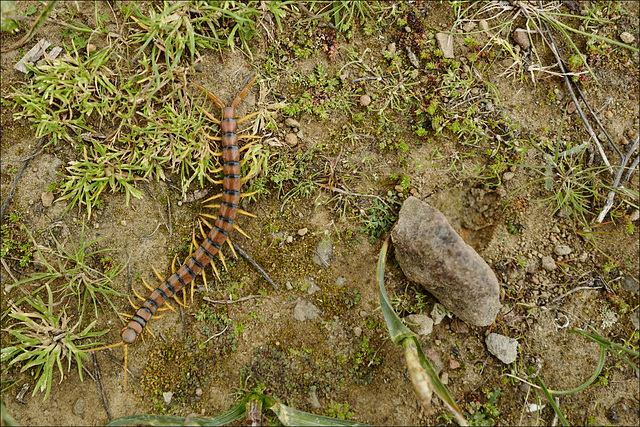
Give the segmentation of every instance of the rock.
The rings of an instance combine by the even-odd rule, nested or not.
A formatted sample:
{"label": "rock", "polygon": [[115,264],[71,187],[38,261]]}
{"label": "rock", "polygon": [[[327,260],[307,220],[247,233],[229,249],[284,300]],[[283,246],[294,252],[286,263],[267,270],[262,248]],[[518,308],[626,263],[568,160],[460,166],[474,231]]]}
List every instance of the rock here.
{"label": "rock", "polygon": [[572,250],[569,246],[560,244],[557,244],[554,249],[554,252],[559,256],[564,256],[569,255],[572,251]]}
{"label": "rock", "polygon": [[446,313],[437,302],[430,313],[434,323],[434,325],[436,325],[440,324],[446,315]]}
{"label": "rock", "polygon": [[622,282],[623,287],[627,290],[631,292],[638,293],[640,289],[640,287],[638,281],[631,276],[625,276]]}
{"label": "rock", "polygon": [[353,330],[353,332],[356,337],[360,337],[362,333],[362,328],[358,326],[356,326]]}
{"label": "rock", "polygon": [[636,330],[640,329],[640,312],[638,307],[636,307],[636,309],[630,312],[629,317],[630,321],[632,324],[635,330]]}
{"label": "rock", "polygon": [[451,59],[455,58],[454,54],[453,45],[453,36],[448,34],[442,33],[437,33],[436,38],[438,45],[440,49],[443,53],[443,57],[446,58]]}
{"label": "rock", "polygon": [[525,50],[530,48],[530,43],[529,38],[527,32],[527,30],[518,28],[514,31],[513,36],[514,41],[519,45]]}
{"label": "rock", "polygon": [[75,403],[72,410],[75,415],[79,415],[82,416],[84,415],[85,407],[85,402],[83,398],[79,398]]}
{"label": "rock", "polygon": [[332,255],[332,243],[330,239],[326,238],[318,243],[316,250],[313,256],[313,261],[318,265],[329,268]]}
{"label": "rock", "polygon": [[429,335],[433,330],[434,321],[430,317],[426,315],[416,314],[405,316],[405,320],[409,323],[416,325],[409,325],[410,329],[412,329],[416,334],[421,335]]}
{"label": "rock", "polygon": [[315,388],[314,388],[310,391],[310,395],[309,400],[312,407],[316,409],[320,409],[321,407],[321,405],[317,396],[317,394]]}
{"label": "rock", "polygon": [[303,236],[307,234],[308,230],[306,227],[304,228],[300,228],[302,229],[297,230],[297,234],[300,236]]}
{"label": "rock", "polygon": [[549,256],[543,256],[542,259],[542,268],[548,271],[552,271],[554,270],[558,267],[557,266],[553,258]]}
{"label": "rock", "polygon": [[500,291],[498,282],[494,273],[486,263],[452,228],[443,214],[427,204],[411,196],[404,203],[400,211],[398,221],[392,232],[392,239],[395,246],[396,256],[400,266],[407,278],[420,284],[437,298],[442,305],[455,314],[462,320],[476,326],[487,326],[493,323],[500,307],[499,295]]}
{"label": "rock", "polygon": [[296,134],[292,133],[288,133],[285,137],[285,142],[287,145],[291,147],[295,147],[298,143],[298,138]]}
{"label": "rock", "polygon": [[450,328],[452,332],[460,333],[464,334],[469,333],[469,329],[468,325],[464,322],[457,319],[453,319],[450,324]]}
{"label": "rock", "polygon": [[54,196],[52,192],[46,191],[48,192],[43,192],[41,195],[42,205],[45,207],[49,207],[53,204]]}
{"label": "rock", "polygon": [[290,127],[293,128],[300,128],[300,123],[294,119],[292,118],[288,118],[286,119],[285,120],[285,125]]}
{"label": "rock", "polygon": [[162,393],[165,404],[170,404],[172,399],[173,394],[174,393],[170,391],[168,392],[164,392]]}
{"label": "rock", "polygon": [[517,359],[518,340],[494,333],[490,333],[486,339],[486,343],[488,351],[504,363],[509,364],[513,362]]}
{"label": "rock", "polygon": [[449,381],[449,377],[447,372],[443,372],[440,377],[440,379],[443,385],[448,385]]}
{"label": "rock", "polygon": [[527,261],[526,268],[526,272],[529,274],[534,274],[537,272],[538,266],[537,262],[535,259],[531,259]]}
{"label": "rock", "polygon": [[336,279],[335,284],[337,287],[341,287],[345,285],[347,281],[346,277],[341,276]]}
{"label": "rock", "polygon": [[487,31],[489,28],[488,22],[487,21],[483,19],[484,20],[480,20],[479,25],[480,30],[485,31]]}
{"label": "rock", "polygon": [[299,321],[312,320],[318,317],[321,311],[313,304],[304,300],[299,300],[294,309],[294,313],[293,318]]}
{"label": "rock", "polygon": [[630,33],[625,31],[620,34],[620,38],[624,43],[631,44],[635,41],[635,37],[631,34]]}
{"label": "rock", "polygon": [[310,278],[306,278],[306,282],[308,285],[307,291],[308,295],[312,295],[317,292],[321,290],[319,286],[317,284],[314,279]]}
{"label": "rock", "polygon": [[512,172],[505,172],[502,177],[503,181],[508,181],[514,178],[515,174]]}
{"label": "rock", "polygon": [[449,362],[449,368],[452,370],[454,370],[460,367],[460,362],[454,359],[450,359]]}
{"label": "rock", "polygon": [[390,55],[394,55],[396,52],[396,44],[394,43],[390,43],[387,47],[387,51],[388,51]]}
{"label": "rock", "polygon": [[360,97],[360,105],[365,107],[371,104],[371,98],[369,95],[365,94]]}
{"label": "rock", "polygon": [[574,101],[571,101],[568,106],[567,109],[567,113],[569,114],[573,114],[577,109],[576,105],[575,105]]}

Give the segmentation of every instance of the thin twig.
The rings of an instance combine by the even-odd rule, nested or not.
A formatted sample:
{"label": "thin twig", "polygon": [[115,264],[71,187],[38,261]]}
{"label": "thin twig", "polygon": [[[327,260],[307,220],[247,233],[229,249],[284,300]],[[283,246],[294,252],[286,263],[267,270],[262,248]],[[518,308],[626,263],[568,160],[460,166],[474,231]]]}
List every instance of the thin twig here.
{"label": "thin twig", "polygon": [[271,284],[274,289],[278,289],[276,285],[266,272],[233,240],[229,239],[235,250],[241,254],[252,266],[258,270],[267,281]]}
{"label": "thin twig", "polygon": [[[121,363],[107,352],[103,350],[101,350],[101,353],[105,355],[108,358],[114,363],[123,369],[124,369],[124,365]],[[126,371],[131,377],[135,379],[136,378],[134,374],[127,368]]]}
{"label": "thin twig", "polygon": [[615,196],[617,190],[624,190],[620,183],[623,174],[625,170],[625,166],[635,151],[638,147],[640,141],[640,137],[638,137],[631,146],[625,156],[622,156],[620,166],[615,176],[612,186],[612,188],[609,192],[604,206],[601,212],[598,216],[594,222],[598,224],[602,222],[609,211],[613,207],[613,203]]}
{"label": "thin twig", "polygon": [[8,195],[1,208],[0,213],[0,218],[4,218],[4,213],[6,208],[13,197],[15,189],[21,177],[21,176],[29,162],[33,157],[39,153],[40,148],[45,140],[42,137],[38,143],[31,156],[27,157],[24,162],[16,177]]}
{"label": "thin twig", "polygon": [[547,305],[549,305],[564,298],[569,295],[575,292],[582,290],[595,290],[602,289],[602,286],[595,287],[587,286],[581,286],[573,289],[557,297],[550,301]]}
{"label": "thin twig", "polygon": [[260,295],[250,295],[248,296],[242,297],[236,300],[214,300],[208,297],[203,297],[204,300],[211,303],[216,304],[226,304],[237,303],[247,301],[253,299],[260,298],[264,297]]}
{"label": "thin twig", "polygon": [[101,399],[108,417],[109,421],[112,421],[112,417],[110,413],[109,405],[104,388],[99,367],[97,361],[96,353],[95,352],[91,354],[93,358],[94,371],[96,378],[95,378],[98,395]]}
{"label": "thin twig", "polygon": [[[544,32],[538,27],[534,20],[530,21],[533,23],[543,39],[547,44],[554,55],[563,75],[565,83],[578,112],[588,132],[598,149],[599,153],[612,176],[615,175],[608,159],[599,141],[588,120],[587,120],[574,91],[562,58],[560,55],[559,49],[546,21],[541,21],[545,27],[547,36],[549,36],[550,42],[547,39]],[[525,10],[526,17],[530,17],[530,16]]]}

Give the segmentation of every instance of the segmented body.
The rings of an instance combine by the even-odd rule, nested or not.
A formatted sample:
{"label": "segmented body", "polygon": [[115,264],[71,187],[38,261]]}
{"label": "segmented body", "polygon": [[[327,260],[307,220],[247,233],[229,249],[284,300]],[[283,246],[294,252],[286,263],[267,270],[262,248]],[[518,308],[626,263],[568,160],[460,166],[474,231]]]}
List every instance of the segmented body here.
{"label": "segmented body", "polygon": [[[208,96],[222,109],[221,132],[222,157],[224,178],[223,183],[222,199],[218,216],[211,230],[199,247],[180,268],[153,291],[126,326],[121,331],[122,342],[126,345],[135,343],[151,318],[160,306],[194,279],[211,260],[216,253],[220,250],[231,230],[238,210],[238,205],[241,194],[241,173],[239,148],[237,144],[237,122],[235,118],[235,109],[257,78],[255,75],[236,97],[230,106],[226,106],[214,96],[207,92]],[[201,89],[206,89],[194,84]]]}

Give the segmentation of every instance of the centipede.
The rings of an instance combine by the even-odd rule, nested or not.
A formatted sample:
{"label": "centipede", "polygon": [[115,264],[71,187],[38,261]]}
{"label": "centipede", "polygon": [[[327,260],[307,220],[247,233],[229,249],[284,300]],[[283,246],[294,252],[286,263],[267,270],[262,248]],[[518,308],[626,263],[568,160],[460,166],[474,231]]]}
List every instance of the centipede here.
{"label": "centipede", "polygon": [[183,289],[196,278],[220,251],[234,227],[234,223],[239,210],[240,197],[245,196],[241,193],[242,179],[241,172],[240,149],[238,145],[237,125],[258,114],[254,113],[239,119],[235,118],[237,107],[259,77],[252,73],[245,85],[228,106],[212,93],[198,83],[190,82],[194,86],[204,92],[209,99],[222,110],[222,118],[218,120],[207,112],[208,117],[219,124],[221,133],[220,139],[222,148],[221,154],[223,174],[221,200],[218,213],[210,230],[195,252],[191,254],[181,267],[155,288],[138,309],[130,320],[120,331],[121,341],[115,344],[91,349],[86,352],[124,346],[125,375],[124,380],[126,389],[127,355],[129,346],[137,342],[151,319],[167,300]]}

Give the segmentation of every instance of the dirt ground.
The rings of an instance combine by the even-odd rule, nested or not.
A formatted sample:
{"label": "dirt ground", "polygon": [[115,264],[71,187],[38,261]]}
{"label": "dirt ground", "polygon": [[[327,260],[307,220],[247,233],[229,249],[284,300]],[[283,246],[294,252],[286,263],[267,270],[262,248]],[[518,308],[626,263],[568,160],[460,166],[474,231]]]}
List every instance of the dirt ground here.
{"label": "dirt ground", "polygon": [[[594,328],[604,339],[638,350],[639,258],[637,198],[616,196],[613,213],[588,233],[542,200],[550,195],[541,179],[545,158],[540,150],[524,145],[503,155],[506,146],[494,137],[471,141],[450,131],[435,133],[413,111],[388,111],[398,139],[387,142],[363,96],[368,94],[375,109],[395,94],[389,79],[352,80],[372,76],[367,70],[382,70],[393,42],[403,71],[413,69],[411,92],[419,99],[440,88],[443,106],[481,98],[482,119],[515,125],[518,141],[533,136],[552,156],[557,138],[581,144],[591,139],[576,113],[564,114],[571,100],[563,79],[551,73],[523,71],[507,56],[499,56],[469,72],[469,58],[479,50],[465,38],[453,7],[448,2],[409,2],[401,12],[381,14],[375,32],[355,24],[348,39],[299,12],[284,16],[282,32],[265,11],[250,44],[252,60],[240,48],[220,54],[202,49],[198,80],[225,102],[233,98],[251,70],[262,76],[240,105],[238,116],[269,108],[278,129],[261,130],[272,164],[309,152],[304,171],[326,177],[307,194],[284,201],[286,192],[296,188],[296,180],[286,181],[281,194],[271,180],[264,195],[241,206],[257,218],[240,215],[237,222],[251,239],[234,232],[231,237],[275,280],[275,290],[253,266],[225,249],[227,270],[216,260],[222,281],[208,273],[208,292],[199,278],[193,301],[149,323],[150,334],[128,350],[129,386],[125,391],[122,346],[96,354],[111,418],[137,414],[216,416],[232,408],[238,394],[256,387],[296,409],[377,425],[455,425],[440,401],[434,398],[434,414],[425,413],[413,391],[401,348],[391,343],[379,305],[375,267],[385,233],[370,241],[360,221],[377,198],[396,200],[395,213],[408,192],[444,212],[454,229],[482,256],[500,279],[502,309],[490,328],[473,327],[448,316],[420,341],[427,356],[472,425],[550,425],[555,413],[542,395],[529,385],[536,373],[550,390],[577,388],[593,374],[598,362],[599,344],[571,330]],[[124,267],[112,285],[124,295],[112,298],[119,313],[133,314],[127,295],[139,304],[132,290],[146,295],[140,276],[155,288],[159,283],[152,270],[168,276],[174,256],[185,259],[203,201],[181,201],[177,174],[167,171],[167,180],[135,181],[143,196],[126,203],[124,194],[107,191],[90,218],[77,206],[65,212],[68,200],[43,206],[42,195],[59,178],[60,165],[81,158],[83,152],[64,140],[32,157],[19,181],[2,223],[13,213],[42,247],[55,247],[50,232],[68,249],[72,241],[101,239],[90,248],[106,250],[115,263]],[[95,382],[86,374],[81,382],[74,362],[62,382],[56,368],[50,397],[34,390],[33,372],[2,364],[2,399],[9,414],[24,425],[103,425],[109,421]],[[591,64],[599,83],[584,82],[586,98],[623,152],[639,134],[639,54],[619,49]],[[638,374],[610,351],[598,380],[581,391],[559,397],[559,405],[570,425],[639,425]],[[25,52],[16,50],[2,54],[2,110],[1,179],[3,203],[23,162],[38,145],[30,121],[13,117],[20,109],[10,95],[29,78],[12,68]],[[318,64],[343,83],[328,97],[346,101],[351,115],[336,107],[325,118],[305,111],[292,116],[270,106],[291,103],[308,88],[291,76],[313,74]],[[12,253],[2,259],[2,347],[9,345],[10,305],[37,288],[33,283],[5,289],[43,267],[37,256],[23,267]],[[386,286],[400,314],[430,313],[436,300],[404,277],[390,253]],[[438,45],[432,34],[454,30],[454,59],[462,64],[456,77],[427,67],[429,47]],[[617,39],[623,30],[639,41],[638,2],[610,2],[618,8],[602,31],[604,36]],[[518,360],[507,366],[487,351],[485,338],[492,331],[519,340]],[[108,304],[100,304],[96,330],[110,329],[100,342],[119,343],[122,322]],[[120,8],[97,2],[98,14],[107,13],[109,31],[127,35]],[[420,67],[414,68],[405,48],[419,26],[424,32],[423,57],[416,51]],[[58,25],[45,24],[33,40],[45,37],[55,45],[69,44]],[[301,43],[298,22],[305,19],[311,54],[298,57],[289,49]],[[320,266],[313,259],[323,238],[333,243],[330,266]],[[79,20],[95,26],[94,3],[77,1]],[[293,316],[301,300],[316,306],[319,316],[302,321]],[[462,89],[465,78],[473,80],[463,97],[449,102],[446,78]],[[552,55],[536,37],[544,65],[553,64]],[[625,187],[638,192],[638,167]],[[604,194],[591,208],[590,221],[602,210]],[[614,167],[619,161],[611,145],[602,144]],[[2,35],[2,48],[18,41],[20,35]],[[91,40],[99,51],[110,43],[105,36]],[[480,47],[490,42],[488,34],[473,33]],[[279,81],[266,69],[278,58]],[[591,143],[592,165],[602,166],[602,160]],[[20,14],[40,2],[17,2]],[[210,196],[221,191],[219,186],[205,184]],[[544,258],[555,260],[555,269],[545,269]],[[298,121],[299,132],[285,122],[289,117]],[[585,39],[576,35],[577,48],[585,50]],[[610,185],[611,177],[604,171],[598,180]],[[78,301],[69,297],[70,313],[75,313]],[[408,151],[390,146],[401,138]],[[398,176],[409,176],[407,188],[399,184]],[[100,255],[87,261],[101,269]],[[416,134],[416,126],[426,127],[427,137]],[[493,175],[486,172],[497,162],[503,163]],[[201,189],[193,182],[188,196]],[[82,366],[94,373],[91,360]],[[365,116],[352,128],[356,114]],[[597,2],[576,2],[592,8]],[[283,48],[276,58],[272,46]],[[16,397],[27,383],[27,394]]]}

